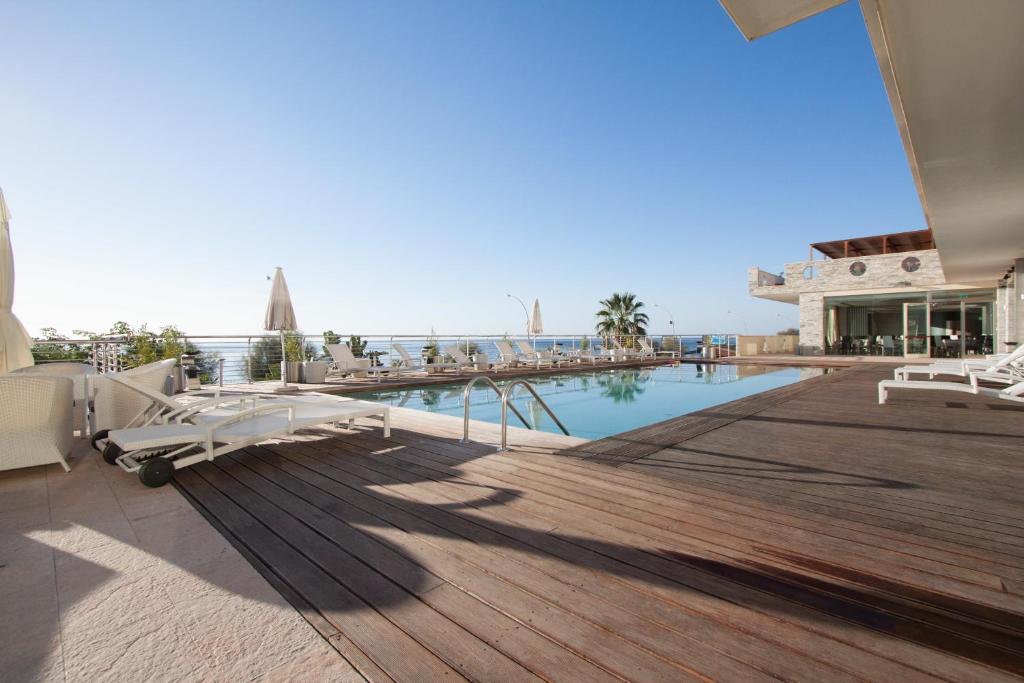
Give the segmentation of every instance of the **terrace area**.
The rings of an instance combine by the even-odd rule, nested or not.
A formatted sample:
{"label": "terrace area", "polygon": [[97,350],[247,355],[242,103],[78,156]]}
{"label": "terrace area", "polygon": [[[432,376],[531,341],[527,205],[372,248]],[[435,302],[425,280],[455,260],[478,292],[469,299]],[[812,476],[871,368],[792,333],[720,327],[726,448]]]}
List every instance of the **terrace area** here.
{"label": "terrace area", "polygon": [[1024,435],[1019,408],[976,396],[906,393],[877,406],[874,384],[892,371],[885,366],[860,365],[591,443],[538,432],[517,431],[512,452],[495,453],[496,425],[473,424],[478,443],[461,444],[461,420],[394,408],[392,439],[383,439],[373,423],[312,430],[256,446],[179,472],[174,487],[151,490],[81,447],[68,474],[53,466],[0,473],[0,584],[5,647],[0,652],[3,680],[169,679],[182,680],[421,680],[425,678],[588,680],[1012,680],[1024,673],[1024,530],[1020,522],[1022,479],[1018,462]]}

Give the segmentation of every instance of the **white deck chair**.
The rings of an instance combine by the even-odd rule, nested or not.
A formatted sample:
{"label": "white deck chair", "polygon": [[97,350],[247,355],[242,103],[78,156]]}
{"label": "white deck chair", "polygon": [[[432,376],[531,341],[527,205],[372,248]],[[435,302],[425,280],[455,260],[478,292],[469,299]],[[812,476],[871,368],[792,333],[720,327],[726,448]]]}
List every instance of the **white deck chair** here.
{"label": "white deck chair", "polygon": [[640,347],[639,356],[642,359],[655,358],[657,354],[653,347],[647,339],[641,336],[638,341]]}
{"label": "white deck chair", "polygon": [[445,362],[424,364],[416,362],[404,347],[398,344],[393,344],[393,348],[398,352],[401,358],[400,365],[400,369],[404,371],[413,370],[425,371],[429,369],[459,369],[458,363],[443,363]]}
{"label": "white deck chair", "polygon": [[381,404],[329,396],[322,395],[277,398],[263,397],[250,408],[209,406],[204,409],[196,408],[180,412],[173,421],[141,427],[110,430],[107,449],[116,456],[113,461],[127,472],[137,472],[141,482],[146,486],[157,487],[168,483],[176,470],[276,437],[291,434],[298,430],[323,424],[347,422],[350,427],[356,418],[375,417],[382,419],[384,438],[390,437],[390,408]]}
{"label": "white deck chair", "polygon": [[[950,375],[966,377],[975,372],[991,372],[995,378],[1004,373],[1008,382],[1022,375],[1021,364],[1024,364],[1024,343],[1010,353],[983,359],[953,359],[931,363],[926,365],[909,365],[894,369],[894,380],[907,380],[913,375],[927,375],[931,379],[936,375]],[[997,378],[993,381],[1003,381]]]}
{"label": "white deck chair", "polygon": [[358,377],[365,377],[371,371],[371,360],[368,358],[356,358],[347,343],[339,343],[337,344],[326,344],[324,347],[332,357],[332,361],[329,371],[344,375],[349,374]]}
{"label": "white deck chair", "polygon": [[393,343],[392,348],[399,354],[400,358],[398,365],[396,367],[403,371],[424,371],[423,363],[415,361],[404,347],[397,343]]}
{"label": "white deck chair", "polygon": [[550,366],[554,364],[556,360],[550,351],[537,352],[528,340],[517,339],[516,344],[521,351],[520,362],[534,365],[539,368],[544,365]]}
{"label": "white deck chair", "polygon": [[889,391],[893,389],[903,389],[933,391],[950,391],[1003,399],[1021,403],[1024,403],[1024,378],[1004,389],[995,389],[979,386],[973,378],[971,384],[955,382],[919,380],[901,380],[889,379],[880,381],[878,387],[878,404],[885,404],[887,400]]}
{"label": "white deck chair", "polygon": [[442,351],[453,359],[453,363],[456,367],[457,372],[461,372],[462,368],[473,368],[476,364],[455,344],[443,346]]}
{"label": "white deck chair", "polygon": [[521,360],[519,355],[515,351],[507,340],[501,339],[494,342],[499,354],[501,363],[510,368],[515,367]]}
{"label": "white deck chair", "polygon": [[615,349],[622,360],[629,360],[641,358],[641,353],[634,348],[629,348],[625,346],[616,338],[612,337]]}

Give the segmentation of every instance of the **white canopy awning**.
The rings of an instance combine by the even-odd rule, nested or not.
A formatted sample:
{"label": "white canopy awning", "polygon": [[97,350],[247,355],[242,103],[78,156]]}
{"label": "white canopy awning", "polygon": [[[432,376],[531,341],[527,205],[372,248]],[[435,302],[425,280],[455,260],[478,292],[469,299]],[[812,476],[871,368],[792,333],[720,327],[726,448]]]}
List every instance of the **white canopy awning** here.
{"label": "white canopy awning", "polygon": [[10,240],[9,227],[10,213],[0,189],[0,372],[9,372],[19,368],[34,365],[34,360],[31,351],[32,342],[31,338],[12,310],[13,305],[15,278],[13,252]]}

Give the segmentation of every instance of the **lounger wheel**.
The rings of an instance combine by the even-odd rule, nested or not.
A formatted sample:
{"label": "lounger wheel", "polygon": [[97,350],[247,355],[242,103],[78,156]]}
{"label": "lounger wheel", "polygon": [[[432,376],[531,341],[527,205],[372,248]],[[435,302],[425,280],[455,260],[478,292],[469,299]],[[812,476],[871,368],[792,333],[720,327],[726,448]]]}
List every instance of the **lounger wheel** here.
{"label": "lounger wheel", "polygon": [[165,485],[171,480],[175,469],[173,463],[164,458],[157,457],[142,463],[139,469],[138,474],[140,480],[145,486],[155,488]]}
{"label": "lounger wheel", "polygon": [[108,441],[102,452],[102,456],[105,462],[110,465],[115,465],[118,457],[119,457],[123,454],[123,450],[114,443]]}
{"label": "lounger wheel", "polygon": [[103,429],[94,433],[91,437],[91,445],[95,450],[100,451],[102,450],[99,445],[98,442],[106,439],[109,433],[110,429]]}

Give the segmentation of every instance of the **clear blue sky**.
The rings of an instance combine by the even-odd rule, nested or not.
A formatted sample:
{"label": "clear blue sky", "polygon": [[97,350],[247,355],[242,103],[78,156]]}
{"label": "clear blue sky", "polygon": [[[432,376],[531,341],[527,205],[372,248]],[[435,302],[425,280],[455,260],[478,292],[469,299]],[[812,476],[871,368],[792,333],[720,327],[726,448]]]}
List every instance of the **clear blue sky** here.
{"label": "clear blue sky", "polygon": [[[771,272],[806,257],[808,242],[922,227],[922,213],[859,10],[851,3],[748,45],[714,0],[633,3],[588,1],[437,2],[222,3],[5,3],[3,11],[3,105],[0,109],[0,183],[10,204],[17,273],[15,311],[33,334],[42,326],[101,330],[117,319],[157,326],[171,322],[191,333],[250,333],[260,329],[273,266],[284,266],[301,327],[312,334],[329,327],[347,333],[518,332],[523,312],[504,292],[541,300],[548,333],[591,330],[598,299],[623,289],[675,312],[678,332],[733,331],[770,332],[797,322],[796,306],[753,300],[746,293],[746,268],[756,264]],[[652,332],[668,331],[665,309],[653,308]]]}

